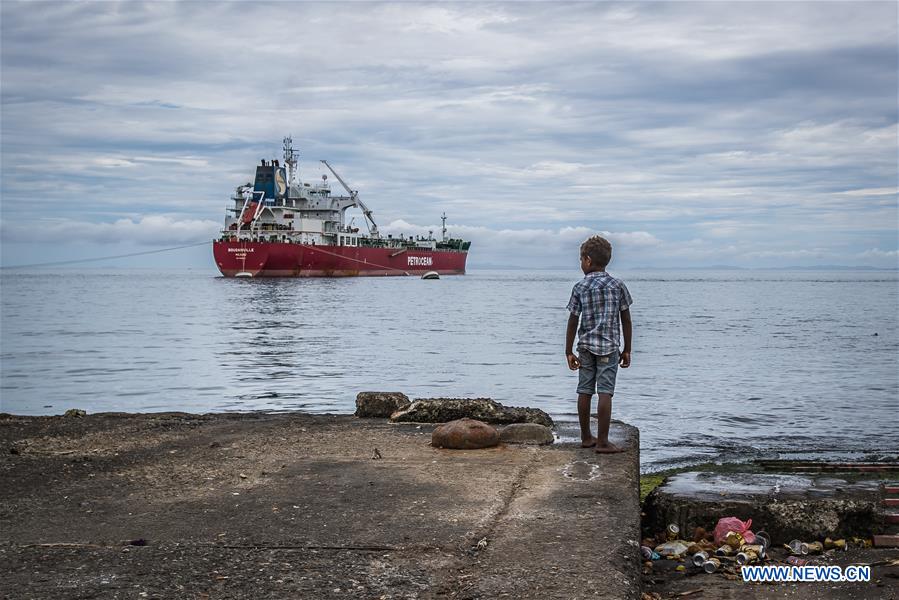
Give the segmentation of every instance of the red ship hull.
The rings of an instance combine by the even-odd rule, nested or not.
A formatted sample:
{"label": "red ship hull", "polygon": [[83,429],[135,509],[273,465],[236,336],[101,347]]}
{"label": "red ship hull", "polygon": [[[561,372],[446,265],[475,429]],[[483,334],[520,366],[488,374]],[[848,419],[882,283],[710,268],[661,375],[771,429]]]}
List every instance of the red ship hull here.
{"label": "red ship hull", "polygon": [[262,277],[321,277],[419,275],[432,271],[442,274],[464,274],[467,252],[438,250],[302,245],[291,243],[269,242],[215,241],[213,247],[215,261],[222,274],[227,277],[243,276]]}

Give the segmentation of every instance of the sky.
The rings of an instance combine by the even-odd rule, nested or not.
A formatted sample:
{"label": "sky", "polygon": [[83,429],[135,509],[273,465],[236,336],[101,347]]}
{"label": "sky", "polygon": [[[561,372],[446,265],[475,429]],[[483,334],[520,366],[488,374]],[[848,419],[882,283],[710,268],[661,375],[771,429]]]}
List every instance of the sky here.
{"label": "sky", "polygon": [[[897,2],[404,3],[178,2],[3,2],[0,6],[0,242],[0,262],[7,266],[147,251],[203,242],[217,235],[233,188],[252,179],[258,159],[280,157],[281,139],[290,134],[300,152],[301,178],[315,182],[323,175],[318,159],[327,159],[370,206],[383,233],[420,234],[438,230],[445,211],[451,235],[472,240],[469,267],[576,267],[578,244],[597,232],[613,241],[613,266],[671,268],[729,265],[744,267],[844,265],[896,268],[899,261],[897,82]],[[214,267],[209,245],[107,263],[113,265]]]}

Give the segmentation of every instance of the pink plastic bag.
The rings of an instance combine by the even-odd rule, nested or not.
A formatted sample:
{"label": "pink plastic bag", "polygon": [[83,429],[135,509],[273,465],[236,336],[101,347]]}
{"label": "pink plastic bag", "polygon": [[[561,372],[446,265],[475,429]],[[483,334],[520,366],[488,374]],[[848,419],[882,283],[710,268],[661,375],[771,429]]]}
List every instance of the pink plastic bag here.
{"label": "pink plastic bag", "polygon": [[716,544],[721,544],[725,543],[727,534],[732,531],[741,534],[744,540],[747,544],[751,544],[755,542],[755,536],[753,532],[749,530],[753,520],[748,519],[745,523],[736,517],[724,517],[719,520],[714,531],[714,537]]}

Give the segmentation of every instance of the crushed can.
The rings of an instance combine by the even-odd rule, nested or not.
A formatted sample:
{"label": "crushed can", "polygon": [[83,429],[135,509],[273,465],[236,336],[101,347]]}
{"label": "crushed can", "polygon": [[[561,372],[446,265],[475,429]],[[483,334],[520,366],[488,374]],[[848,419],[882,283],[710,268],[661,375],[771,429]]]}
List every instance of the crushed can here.
{"label": "crushed can", "polygon": [[652,560],[652,558],[653,550],[650,548],[646,546],[641,546],[641,553],[644,560]]}
{"label": "crushed can", "polygon": [[743,536],[739,533],[731,531],[727,534],[726,539],[726,543],[733,548],[740,548],[745,542]]}
{"label": "crushed can", "polygon": [[753,552],[760,558],[764,558],[766,554],[766,550],[764,545],[759,544],[755,544],[751,545],[747,544],[743,546],[739,549],[743,552],[749,551]]}
{"label": "crushed can", "polygon": [[808,560],[801,558],[798,556],[789,556],[785,559],[787,563],[794,566],[804,566],[808,564]]}
{"label": "crushed can", "polygon": [[728,556],[733,553],[733,549],[730,545],[724,544],[718,548],[715,552],[715,556]]}
{"label": "crushed can", "polygon": [[667,539],[670,541],[677,539],[679,535],[680,531],[679,526],[673,523],[668,525],[666,529]]}
{"label": "crushed can", "polygon": [[709,557],[708,553],[704,551],[701,551],[694,554],[692,558],[692,564],[697,567],[701,567],[707,560],[708,562]]}
{"label": "crushed can", "polygon": [[702,565],[702,569],[707,573],[713,573],[717,571],[720,567],[721,563],[717,558],[712,557],[705,561]]}
{"label": "crushed can", "polygon": [[817,542],[810,542],[806,544],[809,553],[813,553],[818,554],[823,552],[824,548],[821,542],[815,541]]}
{"label": "crushed can", "polygon": [[736,561],[738,565],[745,565],[754,562],[758,561],[758,556],[753,550],[749,550],[739,552],[736,556]]}
{"label": "crushed can", "polygon": [[824,549],[832,549],[847,550],[847,544],[845,539],[840,539],[834,540],[828,537],[824,542]]}
{"label": "crushed can", "polygon": [[790,542],[788,546],[791,552],[795,555],[806,555],[809,553],[809,549],[808,545],[804,543],[797,539],[795,539]]}

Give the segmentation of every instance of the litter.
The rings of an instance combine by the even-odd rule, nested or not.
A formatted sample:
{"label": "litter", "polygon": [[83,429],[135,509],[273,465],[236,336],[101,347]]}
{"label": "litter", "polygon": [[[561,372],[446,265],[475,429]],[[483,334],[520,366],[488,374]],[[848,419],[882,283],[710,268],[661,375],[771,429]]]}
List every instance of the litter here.
{"label": "litter", "polygon": [[771,542],[770,536],[767,532],[759,530],[761,531],[755,532],[755,536],[756,538],[755,543],[763,545],[766,549],[770,548]]}
{"label": "litter", "polygon": [[747,544],[741,547],[742,552],[748,551],[753,552],[760,558],[764,558],[766,555],[766,550],[764,545],[758,544]]}
{"label": "litter", "polygon": [[725,517],[718,520],[714,533],[715,544],[722,544],[726,539],[729,532],[734,532],[740,535],[745,543],[755,543],[755,535],[749,530],[753,520],[749,519],[745,522],[735,517]]}
{"label": "litter", "polygon": [[728,545],[735,549],[740,548],[746,542],[743,536],[739,533],[732,531],[727,533],[725,540]]}
{"label": "litter", "polygon": [[708,533],[704,528],[700,527],[696,527],[694,530],[693,541],[696,542],[700,542],[704,540],[708,537]]}
{"label": "litter", "polygon": [[834,540],[829,537],[827,537],[824,542],[824,547],[827,549],[834,549],[847,550],[847,544],[845,539],[840,539]]}
{"label": "litter", "polygon": [[680,540],[674,540],[656,546],[655,551],[659,553],[662,556],[677,558],[685,554],[688,550],[688,546]]}
{"label": "litter", "polygon": [[719,569],[721,564],[719,559],[712,557],[702,564],[703,570],[707,573],[713,573]]}
{"label": "litter", "polygon": [[814,542],[809,542],[806,544],[808,551],[808,553],[813,554],[819,554],[823,552],[824,548],[821,542],[816,541]]}

